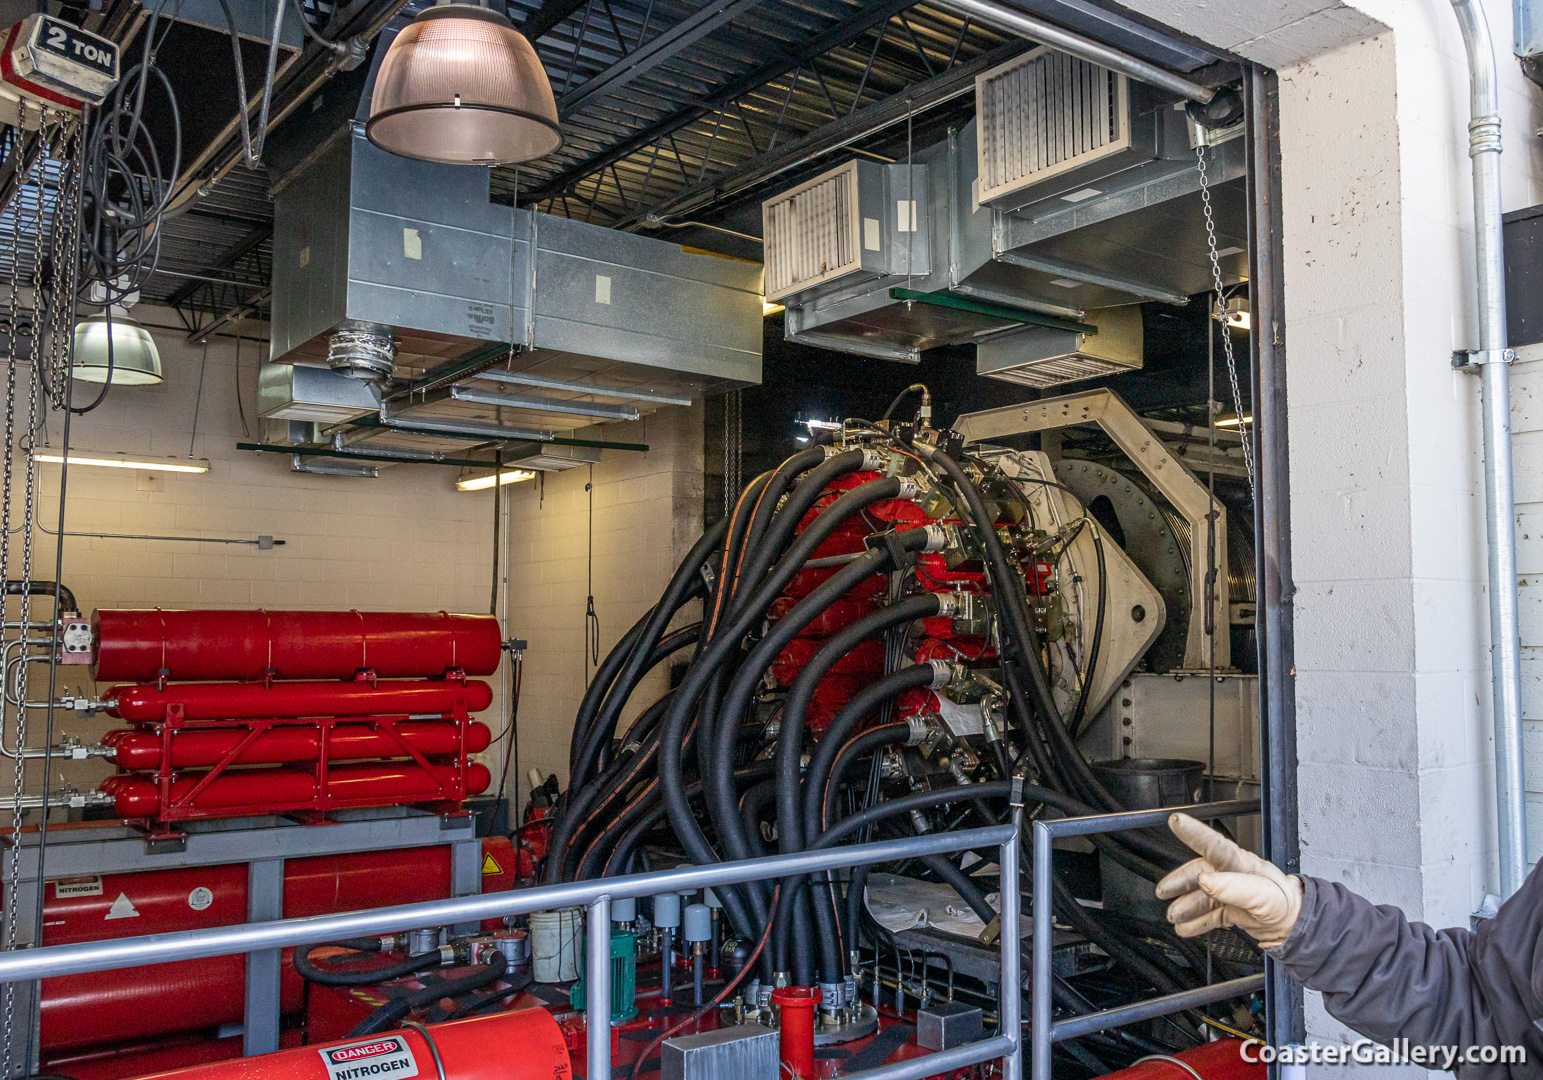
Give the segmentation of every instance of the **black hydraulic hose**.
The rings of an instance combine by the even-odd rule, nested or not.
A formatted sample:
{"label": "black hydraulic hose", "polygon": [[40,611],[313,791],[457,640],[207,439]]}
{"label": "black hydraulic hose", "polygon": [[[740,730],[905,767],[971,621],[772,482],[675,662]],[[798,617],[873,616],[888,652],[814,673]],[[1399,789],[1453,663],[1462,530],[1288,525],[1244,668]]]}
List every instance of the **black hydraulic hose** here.
{"label": "black hydraulic hose", "polygon": [[654,666],[654,644],[662,637],[669,622],[685,603],[706,591],[706,582],[700,572],[712,553],[721,546],[730,522],[725,518],[706,530],[682,560],[652,611],[642,633],[632,649],[600,708],[570,777],[570,787],[581,787],[589,777],[592,765],[613,736],[617,721],[632,691],[645,672]]}
{"label": "black hydraulic hose", "polygon": [[[981,920],[989,925],[998,914],[989,904],[985,893],[977,883],[959,867],[954,865],[947,857],[939,854],[920,856],[920,861],[951,886]],[[1001,888],[1018,887],[1017,883],[1010,883],[1003,881]],[[1004,928],[1002,933],[1008,933],[1011,928]]]}
{"label": "black hydraulic hose", "polygon": [[501,953],[493,952],[486,963],[467,975],[455,980],[436,980],[433,984],[387,1002],[373,1011],[352,1029],[346,1037],[351,1038],[377,1033],[385,1030],[410,1014],[413,1010],[443,999],[456,999],[498,981],[507,969],[507,960]]}
{"label": "black hydraulic hose", "polygon": [[594,718],[611,686],[654,613],[652,607],[627,631],[601,662],[580,703],[570,740],[570,772],[574,769]]}
{"label": "black hydraulic hose", "polygon": [[[822,982],[839,982],[845,970],[838,904],[833,876],[827,872],[823,888],[812,906],[821,961]],[[844,773],[852,764],[885,746],[906,741],[911,729],[907,723],[891,723],[861,733],[842,746],[831,772],[831,790],[839,787]],[[787,926],[782,926],[775,934],[780,955],[790,949],[791,944],[786,935]],[[797,885],[797,878],[784,882],[785,891]],[[779,835],[782,830],[781,823],[784,819],[779,810]],[[817,835],[818,827],[807,831],[810,836]],[[823,748],[828,738],[820,743]]]}
{"label": "black hydraulic hose", "polygon": [[[695,622],[664,636],[656,645],[645,670],[651,670],[667,660],[676,653],[699,642],[701,630],[701,622]],[[591,730],[596,733],[603,727],[610,727],[610,737],[599,739],[600,752],[596,759],[595,768],[596,773],[604,773],[612,764],[611,756],[615,740],[615,726],[617,718],[600,716]],[[622,743],[635,742],[647,729],[639,730],[637,720],[627,729],[627,737]],[[650,723],[657,721],[658,716],[650,717]],[[629,693],[636,690],[636,681]]]}
{"label": "black hydraulic hose", "polygon": [[[780,561],[740,610],[723,639],[702,657],[703,666],[722,664],[808,559],[811,555],[847,518],[878,501],[896,497],[902,488],[899,480],[889,479],[868,482],[845,493],[821,513],[797,538]],[[745,658],[725,695],[713,736],[713,768],[708,798],[709,813],[732,860],[747,857],[744,841],[737,824],[737,796],[725,776],[751,696],[761,676],[759,671],[750,670],[762,660]],[[837,579],[859,563],[854,559],[827,581]],[[842,577],[855,584],[861,577]],[[689,674],[683,688],[693,680]],[[775,652],[763,662],[769,664]]]}
{"label": "black hydraulic hose", "polygon": [[[586,851],[572,880],[588,880],[596,876],[595,870],[601,870],[600,876],[605,876],[605,870],[595,865],[608,852],[613,842],[641,817],[648,815],[656,807],[662,809],[663,801],[656,781],[652,781],[619,813],[612,817]],[[774,767],[771,762],[757,761],[735,772],[736,782],[751,783],[764,780],[772,775]],[[686,788],[688,798],[700,798],[704,784],[699,779]]]}
{"label": "black hydraulic hose", "polygon": [[[661,756],[661,779],[678,788],[681,782],[680,749],[687,721],[716,671],[737,650],[764,610],[801,568],[812,550],[838,527],[844,517],[882,498],[893,498],[900,490],[899,480],[869,482],[845,494],[806,528],[768,578],[756,587],[752,596],[723,630],[712,635],[712,641],[688,671],[664,724],[670,738],[665,739]],[[695,822],[673,810],[670,819],[692,859],[699,862],[716,860]],[[716,828],[726,830],[725,819],[737,816],[737,799],[725,775],[714,786],[720,796],[727,786],[726,798],[708,803]],[[722,765],[725,746],[731,758],[740,718],[726,707],[717,737],[715,760]],[[855,562],[829,580],[835,580]],[[726,737],[723,728],[731,728]]]}
{"label": "black hydraulic hose", "polygon": [[404,959],[392,964],[362,970],[339,970],[310,959],[315,949],[330,947],[341,947],[362,953],[379,953],[381,944],[377,939],[350,939],[346,941],[305,946],[296,949],[293,955],[293,967],[304,979],[318,985],[337,987],[352,987],[374,985],[440,965],[441,959],[437,950]]}
{"label": "black hydraulic hose", "polygon": [[819,682],[849,652],[860,644],[889,630],[938,613],[942,604],[937,594],[929,593],[874,610],[833,634],[804,666],[792,684],[784,704],[776,749],[778,785],[778,832],[779,852],[786,854],[802,850],[805,837],[803,813],[804,795],[800,782],[805,716]]}
{"label": "black hydraulic hose", "polygon": [[[617,790],[625,790],[625,785],[611,782],[615,777],[624,774],[632,758],[607,765],[605,772],[580,789],[575,789],[570,782],[567,797],[554,819],[549,847],[552,856],[547,862],[547,880],[549,884],[557,884],[566,865],[568,851],[583,824],[592,819],[595,807]],[[697,640],[700,630],[699,622],[670,634],[658,643],[651,657],[650,669]],[[649,730],[658,718],[645,711],[629,731],[628,745]]]}
{"label": "black hydraulic hose", "polygon": [[884,676],[858,691],[836,715],[818,743],[805,775],[803,818],[805,837],[817,835],[823,828],[822,808],[826,805],[826,792],[833,763],[850,735],[865,718],[885,701],[909,689],[930,686],[936,675],[929,664],[907,666]]}
{"label": "black hydraulic hose", "polygon": [[[861,469],[865,456],[862,451],[854,450],[833,455],[808,471],[784,502],[769,519],[764,530],[758,533],[754,532],[747,543],[745,564],[738,581],[752,588],[757,585],[780,556],[784,547],[789,544],[805,514],[825,495],[828,484],[842,476]],[[770,502],[769,489],[764,503]],[[738,595],[749,593],[747,589]]]}
{"label": "black hydraulic hose", "polygon": [[886,746],[906,741],[910,733],[910,726],[902,722],[879,726],[860,733],[839,747],[820,795],[823,812],[816,828],[808,833],[811,838],[817,836],[828,828],[829,815],[846,774],[855,764]]}
{"label": "black hydraulic hose", "polygon": [[764,811],[776,801],[777,781],[773,779],[756,785],[747,790],[740,800],[740,813],[746,836],[753,857],[765,856],[767,852],[760,830]]}
{"label": "black hydraulic hose", "polygon": [[746,595],[742,590],[746,585],[753,589],[755,580],[744,573],[746,561],[755,559],[753,553],[760,545],[783,500],[800,475],[821,465],[827,460],[824,448],[810,447],[793,455],[778,465],[768,476],[766,482],[749,507],[741,546],[733,563],[726,565],[725,578],[731,584],[723,614],[730,617],[733,613],[732,599],[735,594]]}
{"label": "black hydraulic hose", "polygon": [[[1070,736],[1057,709],[1039,653],[1039,645],[1020,590],[1014,583],[1021,579],[1011,568],[981,496],[956,462],[940,449],[919,446],[918,450],[943,469],[967,503],[978,534],[987,553],[994,583],[993,592],[999,611],[1007,616],[1006,628],[1016,651],[1029,672],[1031,687],[1043,723],[1039,726],[1049,735],[1054,752],[1071,771],[1074,785],[1087,794],[1088,799],[1109,812],[1124,809],[1092,772]],[[1184,857],[1172,847],[1141,834],[1122,834],[1118,841],[1161,863],[1175,864]]]}
{"label": "black hydraulic hose", "polygon": [[[568,872],[575,855],[592,845],[592,837],[613,821],[621,808],[629,804],[636,782],[650,771],[657,754],[659,719],[667,709],[673,690],[665,694],[640,716],[629,732],[627,745],[615,763],[591,783],[598,795],[588,801],[582,820],[576,817],[564,835],[564,847],[558,868],[559,880],[579,880],[580,874]],[[556,847],[549,847],[555,856]]]}
{"label": "black hydraulic hose", "polygon": [[5,584],[5,595],[19,596],[25,592],[33,596],[57,597],[58,601],[56,614],[66,612],[78,613],[79,609],[76,599],[72,591],[61,583],[50,581],[34,580],[27,582],[16,580],[7,580]]}
{"label": "black hydraulic hose", "polygon": [[[720,861],[691,813],[685,797],[681,760],[693,700],[713,673],[715,664],[708,661],[738,646],[738,636],[725,636],[691,669],[672,703],[660,742],[659,773],[670,822],[692,861],[700,865]],[[871,551],[840,570],[793,607],[751,655],[755,655],[773,638],[783,638],[782,644],[797,634],[817,613],[888,562],[889,552],[880,549]],[[726,819],[713,817],[721,838],[731,832],[738,834],[737,807],[733,792],[732,774],[719,775],[713,788],[728,787],[731,810]],[[913,530],[906,542],[917,548],[925,543],[925,530]],[[729,729],[735,716],[725,711],[722,728]],[[752,619],[758,614],[752,607],[735,623]],[[764,912],[756,910],[757,920],[764,919]],[[728,911],[730,892],[723,897]],[[748,890],[751,897],[759,897],[757,890]],[[783,647],[778,644],[772,656]]]}
{"label": "black hydraulic hose", "polygon": [[505,987],[480,995],[471,995],[446,1017],[446,1021],[465,1018],[519,994],[533,982],[533,973],[527,972],[511,978]]}

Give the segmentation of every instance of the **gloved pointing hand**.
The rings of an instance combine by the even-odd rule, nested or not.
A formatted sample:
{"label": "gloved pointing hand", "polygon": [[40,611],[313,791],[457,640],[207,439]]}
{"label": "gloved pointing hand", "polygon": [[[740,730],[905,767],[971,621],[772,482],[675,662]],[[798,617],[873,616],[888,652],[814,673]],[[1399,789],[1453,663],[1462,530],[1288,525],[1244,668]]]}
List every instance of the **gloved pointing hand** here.
{"label": "gloved pointing hand", "polygon": [[1305,893],[1300,878],[1286,875],[1273,864],[1239,847],[1220,833],[1184,813],[1171,814],[1168,824],[1177,837],[1200,856],[1168,874],[1155,886],[1158,899],[1171,900],[1166,916],[1181,937],[1192,938],[1221,927],[1235,927],[1245,931],[1267,949],[1284,944],[1300,913]]}

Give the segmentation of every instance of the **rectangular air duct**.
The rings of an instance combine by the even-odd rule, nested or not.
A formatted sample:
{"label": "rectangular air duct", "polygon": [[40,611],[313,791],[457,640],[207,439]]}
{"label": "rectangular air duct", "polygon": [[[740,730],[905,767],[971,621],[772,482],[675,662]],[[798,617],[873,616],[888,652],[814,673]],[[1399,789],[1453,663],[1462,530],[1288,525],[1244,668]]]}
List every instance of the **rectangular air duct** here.
{"label": "rectangular air duct", "polygon": [[[666,242],[491,202],[488,170],[410,160],[374,148],[357,123],[339,133],[276,194],[271,359],[304,367],[327,367],[329,341],[341,327],[359,327],[396,339],[396,380],[383,386],[383,417],[403,428],[410,418],[442,430],[450,421],[558,432],[595,423],[596,416],[625,419],[665,404],[760,382],[762,333],[761,270],[754,264],[693,253]],[[452,385],[491,367],[528,376],[541,390],[493,395],[486,384],[457,391]]]}
{"label": "rectangular air duct", "polygon": [[882,277],[929,273],[929,242],[926,216],[917,212],[927,204],[925,167],[853,160],[763,203],[763,235],[765,242],[765,298],[773,302],[802,299],[862,285]]}
{"label": "rectangular air duct", "polygon": [[1097,327],[1097,334],[1043,327],[1036,327],[990,336],[977,344],[977,374],[1038,388],[1042,388],[1141,369],[1143,358],[1143,318],[1138,305],[1086,313],[1084,321]]}

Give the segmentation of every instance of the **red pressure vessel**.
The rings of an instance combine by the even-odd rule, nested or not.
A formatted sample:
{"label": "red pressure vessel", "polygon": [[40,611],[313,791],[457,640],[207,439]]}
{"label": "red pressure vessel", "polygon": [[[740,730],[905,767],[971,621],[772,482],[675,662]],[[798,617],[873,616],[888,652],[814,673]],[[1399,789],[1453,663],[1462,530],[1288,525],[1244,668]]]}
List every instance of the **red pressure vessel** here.
{"label": "red pressure vessel", "polygon": [[[441,786],[454,782],[454,766],[435,766],[433,778],[415,764],[384,763],[344,765],[329,769],[326,795],[354,806],[381,805],[441,799]],[[257,814],[309,803],[317,797],[315,776],[310,770],[290,768],[234,770],[212,780],[194,802],[198,811],[223,810]],[[105,780],[98,789],[115,797],[115,813],[126,818],[156,817],[162,811],[155,779],[121,773]],[[466,771],[466,797],[485,791],[491,780],[489,769],[480,763],[471,763]],[[172,781],[172,800],[188,795],[204,774],[187,773]]]}
{"label": "red pressure vessel", "polygon": [[[237,955],[45,978],[41,1004],[41,1044],[45,1066],[86,1046],[114,1045],[241,1021],[244,996],[244,957]],[[243,923],[247,918],[248,869],[244,863],[50,880],[44,890],[43,945],[55,945]],[[443,899],[451,894],[451,852],[447,844],[430,847],[290,859],[284,865],[283,910],[287,918]],[[483,839],[483,892],[500,891],[514,885],[515,853],[506,837]],[[285,949],[280,1001],[285,1014],[302,1008],[303,986]]]}
{"label": "red pressure vessel", "polygon": [[381,1034],[182,1069],[154,1075],[181,1080],[380,1080],[434,1077],[441,1071],[446,1080],[572,1080],[571,1062],[561,1031],[550,1013],[541,1008],[529,1008],[428,1026],[433,1045],[418,1030],[402,1029]]}
{"label": "red pressure vessel", "polygon": [[[256,738],[232,763],[239,765],[303,763],[319,760],[322,729],[314,726],[294,725],[273,728]],[[191,727],[172,732],[171,763],[175,768],[215,766],[248,735],[240,728],[199,729]],[[406,757],[401,745],[366,722],[340,722],[333,726],[327,743],[329,760],[339,761]],[[153,770],[161,766],[162,736],[154,731],[119,729],[108,732],[102,742],[113,749],[111,761],[122,769]],[[410,721],[397,724],[395,729],[407,744],[426,756],[458,754],[459,750],[458,724],[453,721]],[[468,724],[466,752],[479,753],[489,747],[490,729],[480,721]]]}
{"label": "red pressure vessel", "polygon": [[181,704],[185,720],[208,720],[377,715],[441,715],[453,712],[458,701],[464,701],[467,713],[486,710],[492,702],[492,689],[486,682],[414,681],[378,682],[350,682],[228,683],[181,683],[159,688],[154,684],[114,686],[105,693],[109,714],[130,722],[164,721],[169,704]]}
{"label": "red pressure vessel", "polygon": [[478,677],[492,674],[500,663],[501,639],[496,617],[445,613],[249,611],[140,609],[100,609],[92,615],[96,646],[94,678],[99,681],[209,680],[324,679],[349,677],[366,668],[381,678],[434,678],[453,668]]}
{"label": "red pressure vessel", "polygon": [[1106,1075],[1102,1080],[1189,1080],[1198,1075],[1210,1080],[1264,1080],[1269,1069],[1258,1060],[1257,1045],[1251,1055],[1255,1060],[1251,1063],[1243,1059],[1240,1052],[1245,1043],[1237,1039],[1221,1039],[1172,1054],[1182,1065],[1169,1060],[1153,1059]]}
{"label": "red pressure vessel", "polygon": [[782,1065],[800,1080],[814,1080],[814,1021],[815,1007],[822,1001],[822,991],[817,988],[790,986],[773,989],[770,1002],[778,1008],[780,1017],[780,1058]]}

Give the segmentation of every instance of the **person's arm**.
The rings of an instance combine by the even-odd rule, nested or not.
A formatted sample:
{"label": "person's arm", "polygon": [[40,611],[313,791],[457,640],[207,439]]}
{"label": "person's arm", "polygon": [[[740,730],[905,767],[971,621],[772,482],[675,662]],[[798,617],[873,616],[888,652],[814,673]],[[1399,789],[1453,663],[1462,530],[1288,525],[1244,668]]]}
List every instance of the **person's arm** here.
{"label": "person's arm", "polygon": [[1167,914],[1180,936],[1192,937],[1218,927],[1235,926],[1251,934],[1295,979],[1323,994],[1326,1011],[1358,1032],[1382,1043],[1401,1037],[1417,1045],[1467,1047],[1526,1045],[1529,1063],[1543,1061],[1537,1021],[1543,1018],[1543,877],[1536,873],[1476,932],[1434,929],[1408,920],[1396,907],[1375,905],[1335,883],[1309,877],[1290,876],[1185,815],[1173,815],[1173,832],[1203,856],[1171,873],[1156,887],[1159,898],[1174,900]]}
{"label": "person's arm", "polygon": [[1322,993],[1326,1011],[1353,1029],[1383,1044],[1400,1037],[1422,1045],[1461,1046],[1496,1045],[1496,1032],[1475,966],[1475,934],[1459,929],[1437,931],[1424,924],[1409,922],[1397,907],[1372,904],[1338,884],[1305,876],[1302,912],[1285,943],[1269,951],[1299,982]]}

